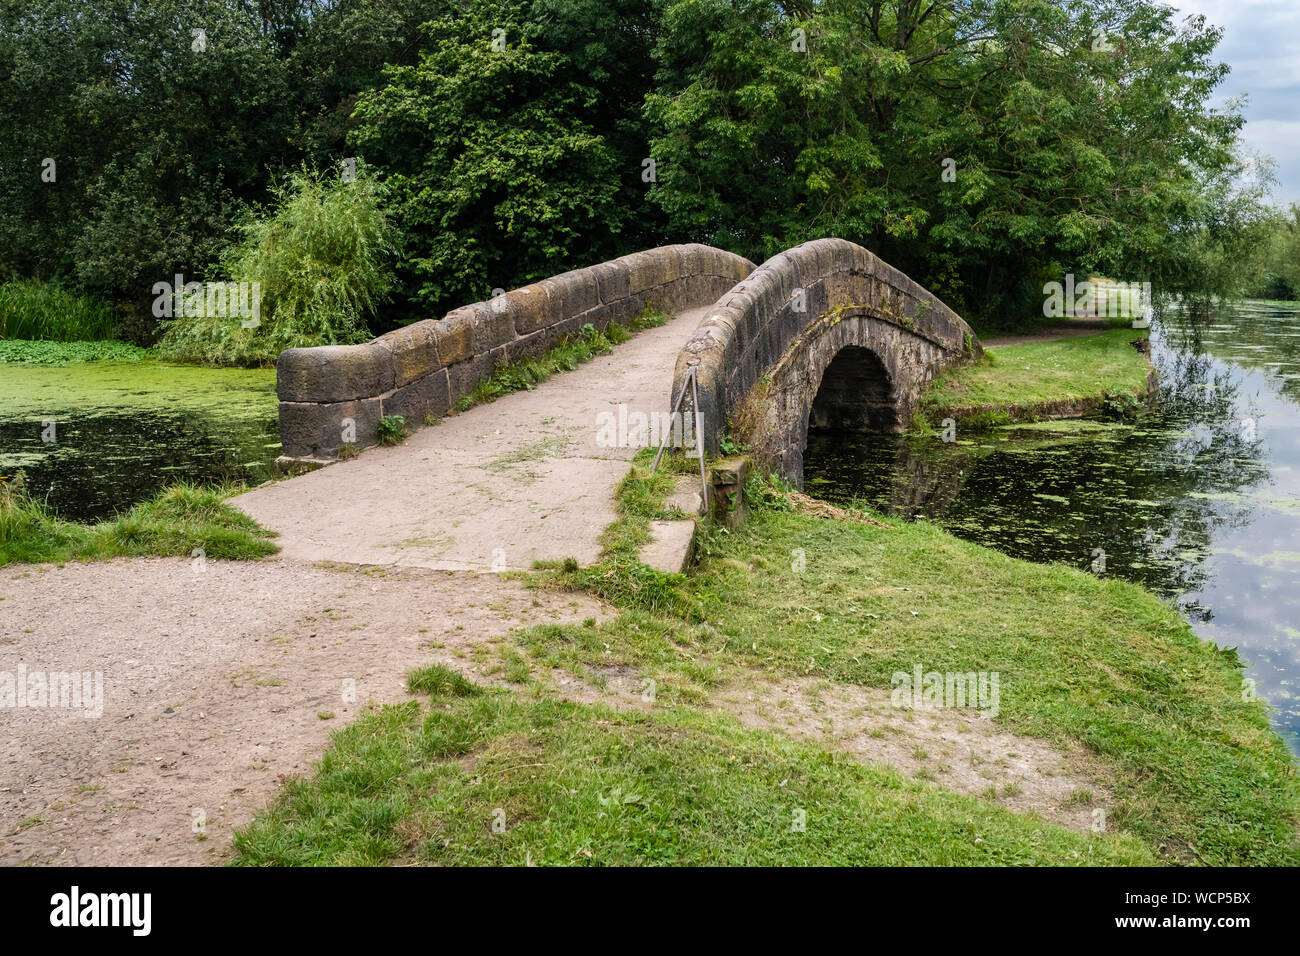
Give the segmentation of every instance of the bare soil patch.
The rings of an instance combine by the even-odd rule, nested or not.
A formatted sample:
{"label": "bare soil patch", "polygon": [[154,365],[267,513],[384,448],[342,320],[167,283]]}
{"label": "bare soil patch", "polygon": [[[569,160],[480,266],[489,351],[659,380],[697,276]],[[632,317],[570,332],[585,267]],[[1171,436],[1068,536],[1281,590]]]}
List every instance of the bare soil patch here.
{"label": "bare soil patch", "polygon": [[1008,733],[974,710],[896,708],[891,703],[889,690],[858,687],[808,679],[730,685],[715,698],[715,705],[733,714],[746,726],[778,731],[797,739],[849,751],[864,763],[890,766],[905,777],[984,799],[1017,812],[1033,812],[1054,823],[1078,831],[1089,831],[1094,821],[1093,809],[1106,807],[1111,799],[1106,774],[1079,748],[1067,752],[1042,739]]}

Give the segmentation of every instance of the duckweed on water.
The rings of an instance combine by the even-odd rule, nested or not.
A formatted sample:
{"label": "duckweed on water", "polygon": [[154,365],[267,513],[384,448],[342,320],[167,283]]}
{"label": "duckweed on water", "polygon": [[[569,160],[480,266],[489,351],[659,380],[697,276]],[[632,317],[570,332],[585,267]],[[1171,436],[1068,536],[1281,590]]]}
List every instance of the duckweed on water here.
{"label": "duckweed on water", "polygon": [[1272,556],[1293,552],[1300,533],[1300,393],[1299,308],[1239,303],[1220,305],[1214,313],[1165,309],[1152,331],[1151,357],[1161,376],[1157,407],[1140,419],[1137,427],[1098,421],[1037,422],[997,429],[1000,440],[989,448],[983,433],[959,427],[958,437],[979,438],[981,447],[949,444],[933,438],[813,434],[806,455],[805,483],[820,496],[842,504],[859,501],[891,515],[925,517],[968,539],[1036,562],[1058,562],[1086,571],[1104,553],[1104,573],[1140,583],[1183,610],[1202,636],[1242,649],[1259,692],[1274,709],[1274,721],[1295,752],[1300,753],[1300,646],[1284,634],[1285,623],[1300,620],[1300,566]]}
{"label": "duckweed on water", "polygon": [[0,475],[26,470],[30,494],[65,519],[92,523],[110,518],[178,481],[206,484],[261,481],[271,476],[272,465],[280,450],[274,370],[217,369],[162,363],[148,357],[131,362],[95,361],[60,366],[19,364],[0,365]]}

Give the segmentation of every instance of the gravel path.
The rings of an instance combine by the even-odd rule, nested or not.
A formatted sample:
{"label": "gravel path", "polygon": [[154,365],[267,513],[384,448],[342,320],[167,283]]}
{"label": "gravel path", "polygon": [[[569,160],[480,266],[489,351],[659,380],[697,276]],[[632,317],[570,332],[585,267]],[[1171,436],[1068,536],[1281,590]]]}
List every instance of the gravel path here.
{"label": "gravel path", "polygon": [[230,834],[270,800],[284,780],[310,771],[332,731],[352,720],[363,706],[405,699],[404,673],[411,667],[440,661],[467,672],[477,669],[469,649],[489,646],[514,626],[605,616],[599,603],[573,595],[534,594],[497,576],[464,572],[529,567],[536,558],[597,559],[600,533],[615,519],[614,492],[637,448],[600,446],[597,436],[600,412],[666,410],[675,356],[705,312],[690,310],[571,373],[420,430],[400,447],[371,449],[358,458],[235,498],[236,505],[279,534],[280,556],[256,563],[152,559],[0,569],[0,691],[6,674],[82,673],[102,679],[102,714],[93,706],[0,706],[0,864],[164,864],[221,862],[230,852]]}
{"label": "gravel path", "polygon": [[[325,747],[330,732],[351,721],[366,704],[407,700],[403,677],[408,668],[441,661],[481,681],[469,648],[486,645],[520,625],[606,616],[598,604],[581,596],[534,593],[497,576],[401,569],[316,567],[292,561],[207,562],[200,572],[188,559],[123,559],[101,563],[13,567],[0,570],[0,672],[101,672],[103,716],[87,718],[89,708],[0,707],[0,864],[217,864],[229,856],[231,832],[270,800],[287,777],[308,772]],[[204,839],[194,832],[196,810],[206,817]]]}
{"label": "gravel path", "polygon": [[1053,325],[1040,327],[1029,333],[1009,335],[989,338],[981,337],[981,344],[986,347],[994,347],[1055,341],[1063,339],[1099,334],[1110,328],[1107,320],[1103,318],[1077,318],[1062,321]]}

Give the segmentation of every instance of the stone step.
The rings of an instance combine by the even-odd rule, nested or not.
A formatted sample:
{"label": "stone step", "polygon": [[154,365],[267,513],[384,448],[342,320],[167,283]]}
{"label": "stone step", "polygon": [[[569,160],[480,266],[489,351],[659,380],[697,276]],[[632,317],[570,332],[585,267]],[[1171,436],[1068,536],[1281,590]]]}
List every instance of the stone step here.
{"label": "stone step", "polygon": [[689,564],[692,555],[696,525],[695,520],[650,521],[649,526],[651,540],[643,546],[637,558],[643,563],[665,573],[684,573]]}

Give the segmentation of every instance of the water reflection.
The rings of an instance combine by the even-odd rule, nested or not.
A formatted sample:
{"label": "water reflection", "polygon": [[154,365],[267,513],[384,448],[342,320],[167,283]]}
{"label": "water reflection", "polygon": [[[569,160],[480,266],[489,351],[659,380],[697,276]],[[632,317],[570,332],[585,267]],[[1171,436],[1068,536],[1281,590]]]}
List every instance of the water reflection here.
{"label": "water reflection", "polygon": [[1200,634],[1226,646],[1238,646],[1293,751],[1300,753],[1300,703],[1295,696],[1300,667],[1300,360],[1300,310],[1244,303],[1212,309],[1165,308],[1152,330],[1152,359],[1161,373],[1159,404],[1134,425],[1094,422],[1045,423],[967,434],[962,445],[887,436],[813,435],[805,459],[805,484],[810,493],[841,502],[858,500],[895,515],[926,517],[963,537],[1019,557],[1090,569],[1104,552],[1105,572],[1138,582],[1180,607]]}

